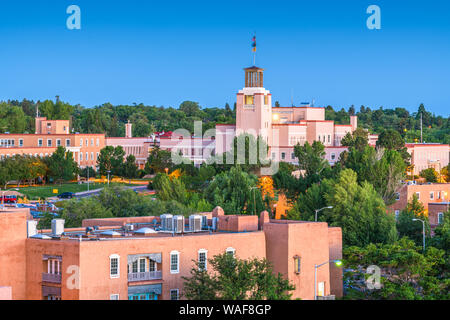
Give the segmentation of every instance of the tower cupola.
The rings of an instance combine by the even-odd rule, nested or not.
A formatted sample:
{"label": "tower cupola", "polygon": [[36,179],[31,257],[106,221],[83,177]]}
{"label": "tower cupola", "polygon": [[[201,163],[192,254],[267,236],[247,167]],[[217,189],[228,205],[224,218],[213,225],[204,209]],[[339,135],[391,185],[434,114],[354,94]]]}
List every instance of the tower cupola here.
{"label": "tower cupola", "polygon": [[246,68],[245,69],[245,87],[263,87],[263,73],[264,69],[254,66]]}

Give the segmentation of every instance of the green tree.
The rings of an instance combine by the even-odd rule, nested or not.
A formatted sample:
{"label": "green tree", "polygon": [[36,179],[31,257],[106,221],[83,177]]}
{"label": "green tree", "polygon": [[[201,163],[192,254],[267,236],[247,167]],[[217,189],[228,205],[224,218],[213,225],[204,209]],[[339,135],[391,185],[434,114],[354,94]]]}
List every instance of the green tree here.
{"label": "green tree", "polygon": [[221,206],[226,214],[258,214],[264,210],[271,210],[267,208],[262,198],[260,190],[258,188],[258,180],[256,176],[243,171],[240,166],[236,166],[227,171],[221,173],[215,176],[213,180],[206,188],[204,193],[207,200],[214,206]]}
{"label": "green tree", "polygon": [[57,180],[62,181],[72,180],[77,172],[78,168],[77,164],[73,158],[73,155],[71,151],[66,151],[65,147],[59,146],[53,154],[49,158],[48,167],[50,171],[50,177]]}
{"label": "green tree", "polygon": [[130,154],[131,155],[128,155],[125,162],[123,166],[123,173],[125,178],[131,179],[136,178],[138,173],[138,167],[136,164],[136,159],[134,155]]}
{"label": "green tree", "polygon": [[209,259],[209,264],[208,268],[213,272],[206,271],[197,261],[193,261],[194,265],[190,272],[191,277],[183,277],[184,283],[184,296],[190,300],[289,300],[292,295],[290,292],[296,287],[283,277],[281,273],[275,274],[272,265],[265,259],[260,259],[256,258],[247,260],[239,259],[228,253],[215,255],[213,259]]}
{"label": "green tree", "polygon": [[421,177],[425,178],[427,182],[435,183],[438,182],[438,172],[433,168],[428,168],[423,170],[419,173],[420,177]]}
{"label": "green tree", "polygon": [[357,175],[352,169],[345,169],[340,174],[337,180],[332,184],[330,192],[325,195],[326,204],[334,208],[324,212],[320,215],[333,226],[337,226],[342,228],[343,238],[344,245],[366,245],[370,243],[391,243],[396,240],[397,231],[395,225],[395,218],[391,215],[386,213],[386,208],[382,198],[381,198],[370,183],[363,182],[360,186],[357,181]]}
{"label": "green tree", "polygon": [[81,227],[83,219],[106,218],[113,217],[111,210],[106,208],[92,196],[91,198],[75,199],[64,201],[63,206],[61,217],[63,219],[65,219],[65,226],[69,228],[72,227]]}
{"label": "green tree", "polygon": [[302,147],[299,143],[294,148],[294,153],[298,160],[299,164],[299,169],[303,171],[303,176],[307,182],[307,186],[309,186],[316,182],[320,181],[323,176],[325,170],[329,169],[329,164],[325,157],[324,145],[319,141],[314,141],[311,146],[307,141]]}
{"label": "green tree", "polygon": [[187,202],[187,192],[184,184],[181,179],[175,178],[170,178],[167,174],[163,173],[158,173],[155,177],[153,181],[153,187],[158,194],[158,198],[164,201],[174,200],[184,204]]}
{"label": "green tree", "polygon": [[427,236],[431,235],[430,234],[430,227],[429,223],[428,218],[425,213],[425,209],[422,203],[418,199],[416,195],[414,194],[412,199],[408,203],[407,207],[399,214],[397,222],[397,229],[399,233],[400,237],[406,236],[412,240],[418,245],[422,245],[423,241],[423,224],[419,221],[413,221],[413,219],[420,219],[425,221],[425,231]]}
{"label": "green tree", "polygon": [[344,146],[353,147],[360,151],[364,149],[368,144],[368,131],[363,129],[364,128],[357,128],[356,130],[351,133],[349,132],[342,138],[341,143]]}
{"label": "green tree", "polygon": [[172,156],[170,151],[160,149],[159,147],[155,147],[150,151],[145,167],[145,171],[150,174],[150,173],[154,173],[165,172],[166,168],[170,171],[174,166],[172,160]]}
{"label": "green tree", "polygon": [[99,156],[97,160],[98,170],[101,175],[107,175],[109,171],[113,175],[121,176],[123,173],[123,161],[125,153],[122,146],[112,147],[114,146],[107,146],[100,150]]}

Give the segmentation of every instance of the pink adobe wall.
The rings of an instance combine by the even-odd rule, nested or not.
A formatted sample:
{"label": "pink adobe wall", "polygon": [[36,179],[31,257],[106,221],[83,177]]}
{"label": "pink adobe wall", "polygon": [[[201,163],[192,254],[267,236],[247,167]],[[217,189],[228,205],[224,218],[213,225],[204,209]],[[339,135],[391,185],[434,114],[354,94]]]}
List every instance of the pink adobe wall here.
{"label": "pink adobe wall", "polygon": [[[27,293],[26,298],[29,300],[42,300],[42,285],[60,287],[61,289],[61,295],[64,300],[79,300],[79,289],[75,287],[76,269],[80,270],[81,274],[84,271],[79,269],[80,265],[80,242],[76,240],[43,240],[27,238],[26,259],[26,273]],[[42,282],[42,273],[46,271],[43,260],[43,255],[53,255],[62,257],[61,273],[62,277],[61,284],[48,283]],[[80,282],[81,286],[89,284]]]}
{"label": "pink adobe wall", "polygon": [[441,169],[449,164],[449,159],[450,145],[446,144],[407,144],[407,149],[411,156],[411,162],[414,166],[414,174],[418,175],[421,171],[430,167],[434,167],[437,171]]}
{"label": "pink adobe wall", "polygon": [[[415,193],[418,192],[420,193],[419,201],[424,205],[425,209],[428,209],[428,204],[438,202],[448,201],[448,197],[450,197],[450,183],[432,183],[434,184],[411,185],[404,185],[397,191],[401,198],[388,208],[391,212],[395,212],[395,210],[402,210],[406,208],[408,201],[410,201]],[[447,192],[447,198],[445,198],[444,192]],[[431,192],[433,195],[433,199],[431,199]]]}
{"label": "pink adobe wall", "polygon": [[10,287],[0,287],[0,300],[12,300],[12,288]]}
{"label": "pink adobe wall", "polygon": [[447,203],[429,203],[428,209],[429,207],[428,216],[429,222],[431,226],[437,226],[438,224],[438,213],[444,213],[448,211],[449,207],[450,207],[449,202],[445,202]]}
{"label": "pink adobe wall", "polygon": [[[322,263],[329,260],[328,231],[328,227],[326,223],[322,223],[294,222],[286,220],[279,220],[275,223],[273,219],[271,222],[264,225],[264,231],[266,235],[267,259],[274,262],[274,270],[276,273],[280,272],[286,276],[296,287],[292,297],[293,299],[297,298],[309,300],[314,299],[314,265]],[[325,282],[325,295],[330,295],[330,286],[329,265],[327,264],[319,268],[317,274],[317,282]],[[301,271],[299,275],[294,272],[294,256],[301,256]]]}
{"label": "pink adobe wall", "polygon": [[226,215],[222,216],[219,216],[218,225],[218,231],[230,231],[235,232],[250,231],[254,231],[258,230],[258,216],[254,215]]}
{"label": "pink adobe wall", "polygon": [[[120,299],[128,299],[127,260],[128,254],[153,253],[162,253],[162,274],[163,280],[155,280],[147,283],[162,283],[162,299],[170,300],[170,289],[180,289],[182,294],[183,282],[182,276],[189,276],[189,272],[193,265],[192,260],[198,260],[198,250],[207,249],[207,259],[224,252],[229,247],[236,249],[236,256],[242,259],[256,257],[265,258],[264,232],[253,232],[251,233],[220,233],[188,236],[162,237],[147,239],[96,241],[86,241],[81,243],[80,253],[81,275],[81,283],[90,284],[82,286],[80,293],[80,299],[109,299],[110,294],[119,294]],[[118,254],[120,258],[120,278],[110,279],[109,272],[109,256],[113,254]],[[180,272],[176,274],[170,274],[170,252],[174,250],[180,252]]]}
{"label": "pink adobe wall", "polygon": [[6,210],[0,210],[0,286],[12,287],[12,298],[15,300],[21,300],[26,299],[26,283],[25,279],[26,265],[26,254],[25,250],[27,234],[27,230],[26,221],[29,214],[29,209],[10,209]]}

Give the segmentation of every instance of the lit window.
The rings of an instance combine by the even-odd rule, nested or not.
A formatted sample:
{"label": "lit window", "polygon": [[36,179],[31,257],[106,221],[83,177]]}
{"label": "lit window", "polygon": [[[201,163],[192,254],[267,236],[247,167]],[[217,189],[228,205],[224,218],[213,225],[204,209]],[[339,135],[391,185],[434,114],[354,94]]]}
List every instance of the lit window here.
{"label": "lit window", "polygon": [[198,262],[199,270],[207,270],[207,250],[203,249],[202,249],[198,251]]}
{"label": "lit window", "polygon": [[253,105],[254,103],[254,97],[251,95],[246,95],[245,98],[245,105]]}
{"label": "lit window", "polygon": [[113,278],[119,278],[119,256],[115,254],[110,256],[110,277]]}
{"label": "lit window", "polygon": [[294,271],[296,274],[300,274],[301,268],[301,258],[298,256],[294,256]]}
{"label": "lit window", "polygon": [[172,274],[175,273],[179,273],[179,252],[177,251],[172,251],[170,254],[170,271]]}

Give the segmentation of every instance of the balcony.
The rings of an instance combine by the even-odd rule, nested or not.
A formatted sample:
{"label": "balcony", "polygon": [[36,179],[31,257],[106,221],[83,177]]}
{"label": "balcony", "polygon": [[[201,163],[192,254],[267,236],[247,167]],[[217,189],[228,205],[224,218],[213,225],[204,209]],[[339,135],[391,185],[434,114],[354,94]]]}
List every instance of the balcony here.
{"label": "balcony", "polygon": [[162,278],[162,274],[161,270],[157,271],[143,272],[132,273],[128,273],[128,281],[131,282],[142,281],[157,280],[161,280]]}
{"label": "balcony", "polygon": [[60,274],[42,273],[42,280],[43,282],[56,283],[61,283],[61,274]]}

